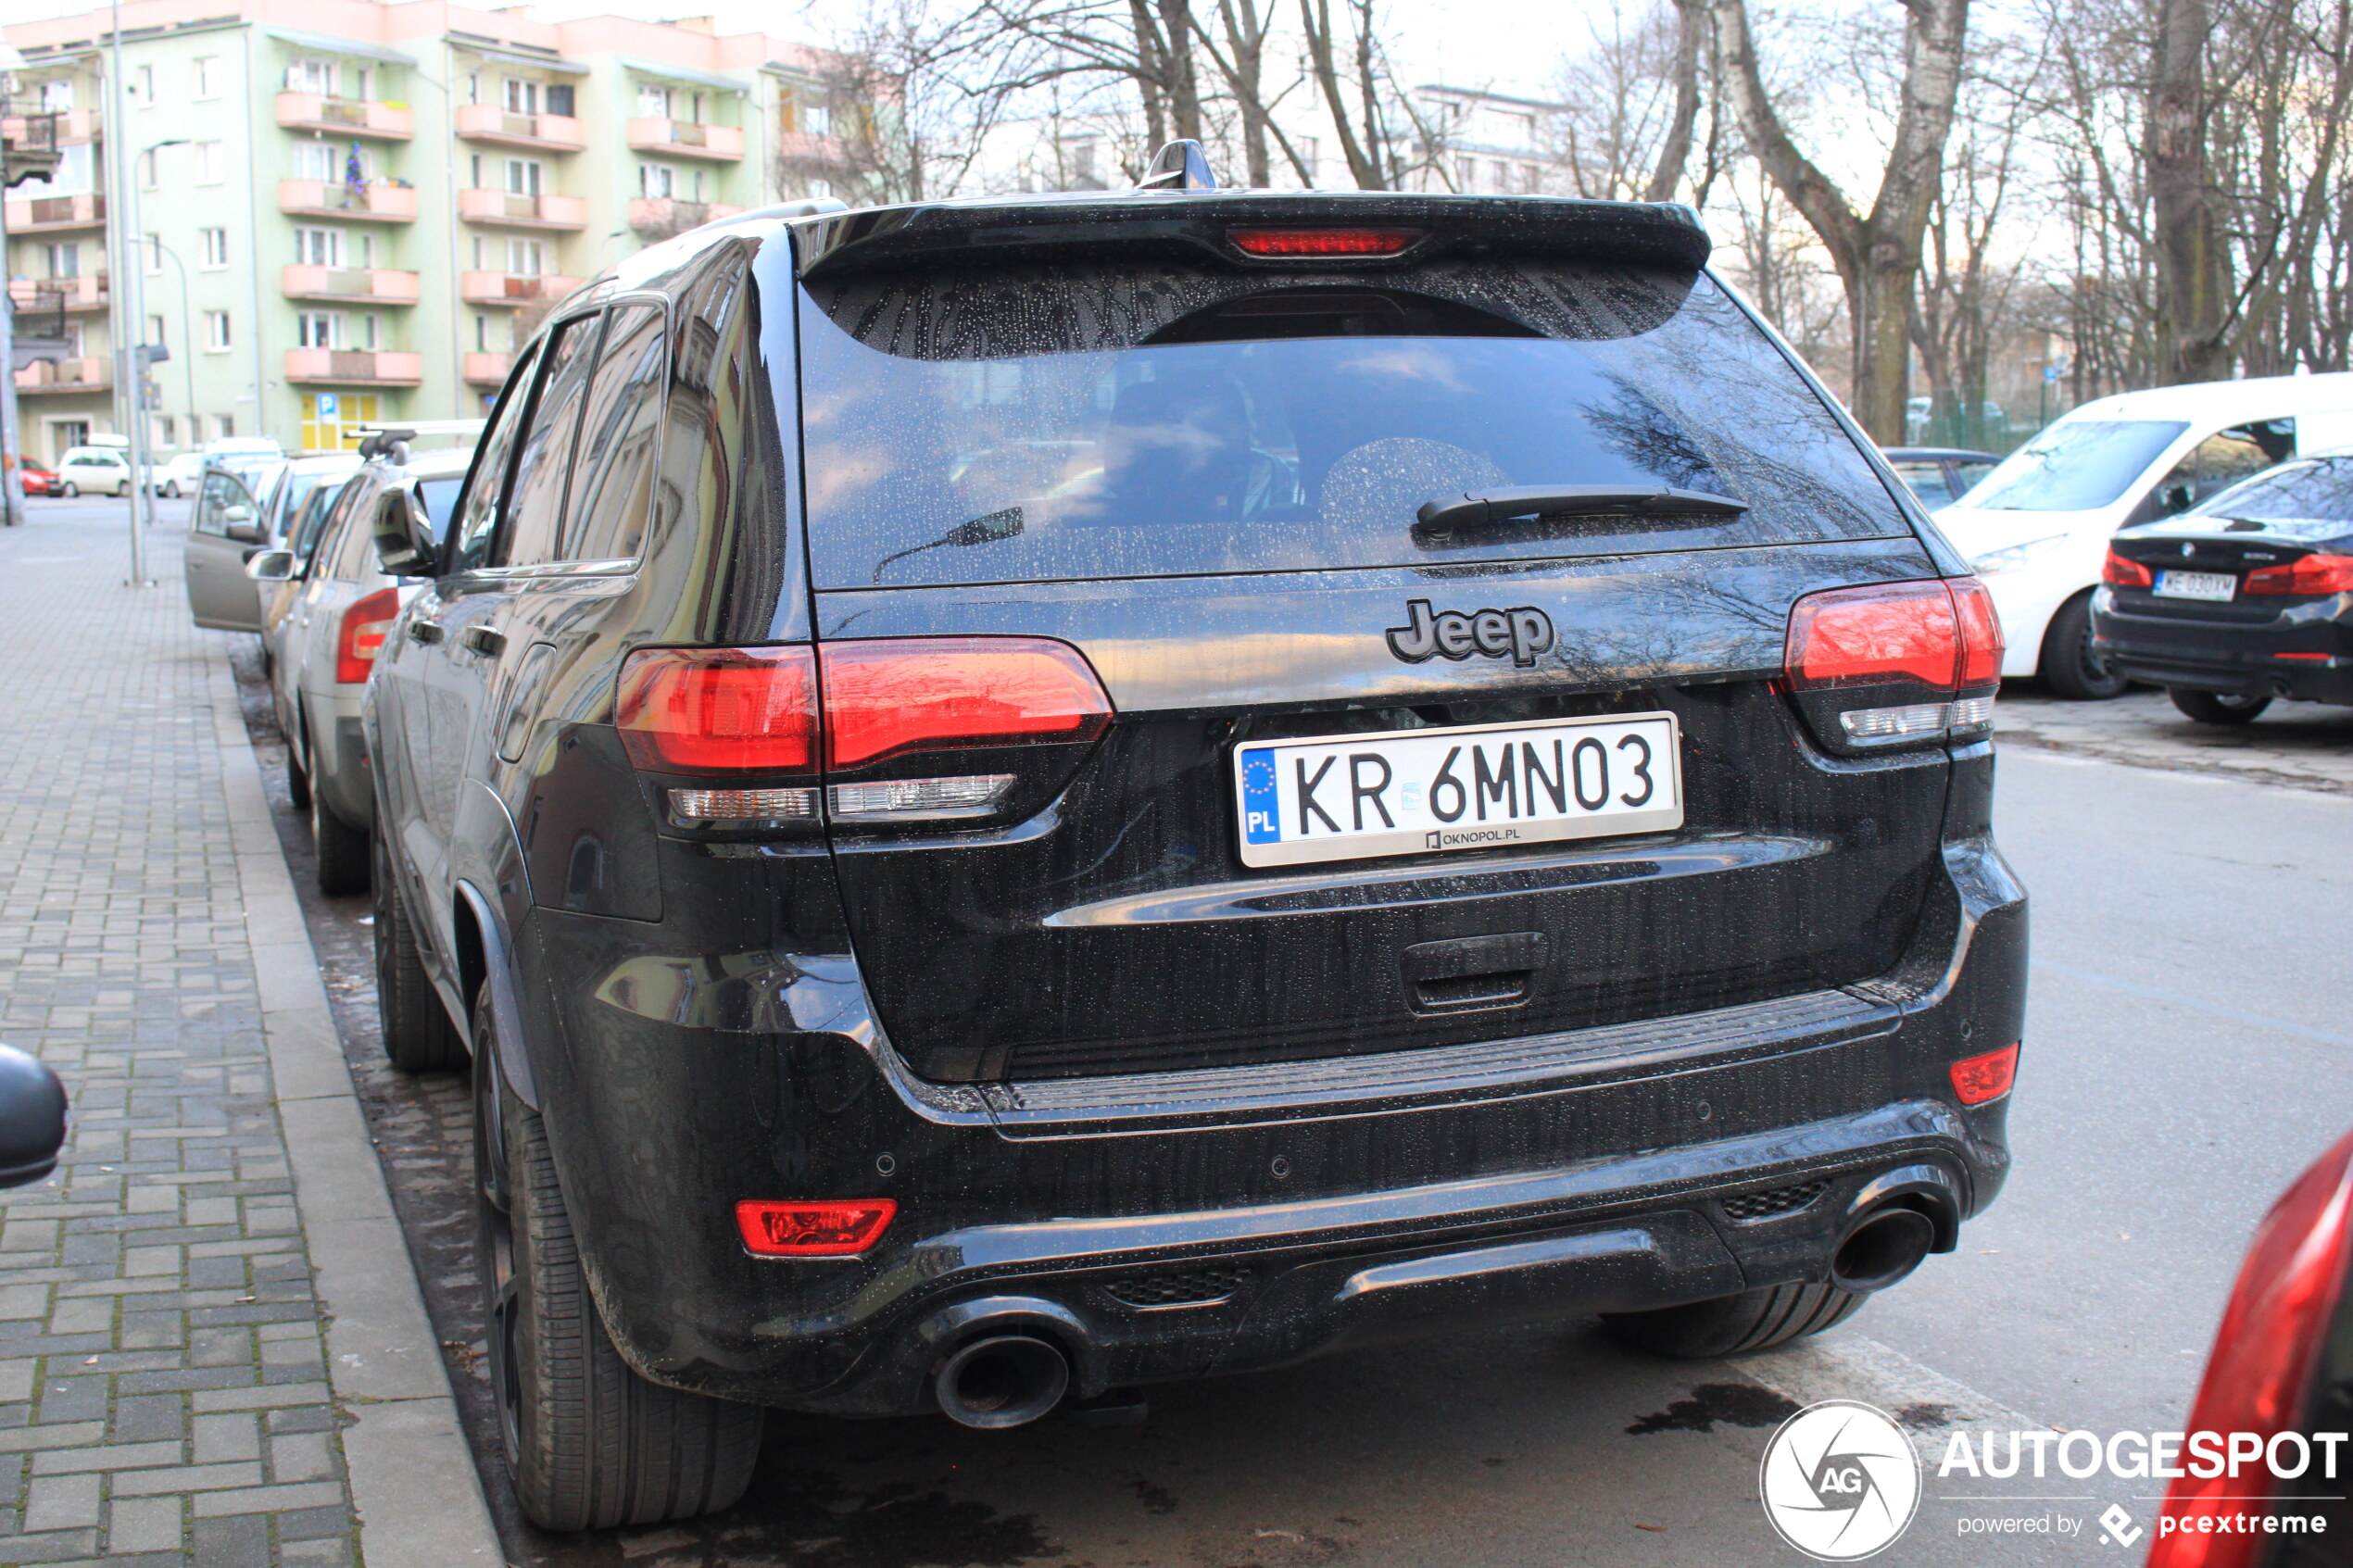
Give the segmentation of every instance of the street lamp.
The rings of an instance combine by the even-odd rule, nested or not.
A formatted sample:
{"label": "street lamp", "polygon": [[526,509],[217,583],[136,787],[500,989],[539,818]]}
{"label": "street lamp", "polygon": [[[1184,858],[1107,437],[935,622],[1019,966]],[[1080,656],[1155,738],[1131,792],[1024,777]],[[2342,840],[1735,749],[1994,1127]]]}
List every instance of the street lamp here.
{"label": "street lamp", "polygon": [[[155,142],[143,148],[132,160],[128,182],[130,237],[132,248],[140,253],[127,281],[130,296],[132,332],[131,405],[137,454],[146,454],[148,420],[145,401],[145,385],[150,362],[147,354],[144,281],[146,245],[140,208],[141,166],[147,166],[154,154],[163,147],[188,144],[191,139],[175,137]],[[134,453],[134,488],[144,494],[134,508],[134,527],[143,506],[151,522],[153,515],[149,479],[140,475]]]}

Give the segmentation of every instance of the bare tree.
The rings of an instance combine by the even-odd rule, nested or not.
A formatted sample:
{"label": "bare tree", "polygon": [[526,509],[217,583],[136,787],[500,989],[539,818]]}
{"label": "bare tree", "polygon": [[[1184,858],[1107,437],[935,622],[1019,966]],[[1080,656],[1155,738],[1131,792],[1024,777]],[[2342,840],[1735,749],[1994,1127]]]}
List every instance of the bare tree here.
{"label": "bare tree", "polygon": [[1395,132],[1403,99],[1388,64],[1378,29],[1378,0],[1340,0],[1341,22],[1335,28],[1331,0],[1300,0],[1302,32],[1313,74],[1324,99],[1353,182],[1360,190],[1395,189],[1403,170]]}
{"label": "bare tree", "polygon": [[1796,146],[1764,82],[1744,0],[1708,0],[1718,84],[1744,132],[1749,149],[1815,232],[1837,269],[1846,295],[1853,346],[1852,407],[1873,438],[1891,443],[1904,439],[1911,321],[1922,237],[1938,192],[1942,157],[1961,82],[1969,0],[1906,0],[1901,93],[1891,146],[1871,209],[1860,213],[1837,182]]}

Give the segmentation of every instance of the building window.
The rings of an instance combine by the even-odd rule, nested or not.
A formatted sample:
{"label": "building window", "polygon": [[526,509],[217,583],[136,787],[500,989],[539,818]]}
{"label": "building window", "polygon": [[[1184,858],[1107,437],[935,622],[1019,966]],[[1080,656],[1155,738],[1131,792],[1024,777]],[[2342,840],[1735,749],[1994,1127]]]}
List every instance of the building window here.
{"label": "building window", "polygon": [[574,88],[570,84],[550,84],[546,87],[545,97],[546,110],[549,115],[571,118],[575,116]]}
{"label": "building window", "polygon": [[533,116],[539,114],[539,84],[534,82],[510,77],[503,82],[503,107],[505,113]]}
{"label": "building window", "polygon": [[69,78],[45,80],[39,85],[39,102],[42,112],[69,112],[74,107],[73,81]]}
{"label": "building window", "polygon": [[151,232],[145,236],[139,247],[143,258],[144,271],[150,275],[158,275],[164,270],[164,254],[159,234]]}
{"label": "building window", "polygon": [[49,277],[53,279],[70,279],[80,276],[79,258],[80,246],[77,243],[49,244],[45,248]]}
{"label": "building window", "polygon": [[506,161],[506,192],[510,194],[536,196],[542,194],[544,165],[535,159],[510,158]]}
{"label": "building window", "polygon": [[637,90],[638,116],[644,118],[672,119],[673,91],[667,87],[640,83]]}
{"label": "building window", "polygon": [[193,61],[194,76],[194,98],[200,100],[213,99],[220,95],[222,89],[221,61],[220,56],[201,56]]}
{"label": "building window", "polygon": [[165,318],[159,315],[150,315],[147,320],[148,329],[145,343],[151,345],[160,345],[167,343],[167,332]]}
{"label": "building window", "polygon": [[373,313],[363,315],[359,320],[359,347],[371,352],[380,347],[380,334],[381,318]]}
{"label": "building window", "polygon": [[233,439],[235,434],[235,422],[233,415],[217,415],[213,417],[216,439]]}
{"label": "building window", "polygon": [[139,99],[144,107],[153,107],[156,101],[155,71],[152,64],[137,66],[132,84],[132,95]]}
{"label": "building window", "polygon": [[159,438],[157,445],[164,448],[176,448],[178,431],[175,417],[169,415],[158,415],[156,420],[157,433]]}
{"label": "building window", "polygon": [[331,96],[334,94],[335,69],[333,61],[305,58],[297,60],[288,67],[285,78],[286,90]]}
{"label": "building window", "polygon": [[295,229],[296,262],[300,265],[336,268],[343,267],[343,232],[336,229],[306,227]]}
{"label": "building window", "polygon": [[516,275],[535,277],[544,275],[544,243],[535,240],[509,239],[507,246],[507,272]]}
{"label": "building window", "polygon": [[334,313],[305,311],[297,315],[297,341],[300,347],[317,349],[332,349],[337,346],[339,319]]}
{"label": "building window", "polygon": [[138,161],[139,179],[142,190],[154,191],[158,188],[157,169],[160,148],[148,148],[142,152]]}
{"label": "building window", "polygon": [[225,228],[206,228],[199,231],[200,267],[207,270],[225,268],[229,263],[228,232]]}
{"label": "building window", "polygon": [[834,193],[833,185],[830,181],[819,178],[812,178],[807,182],[807,194],[813,198],[824,199],[833,197]]}
{"label": "building window", "polygon": [[476,314],[472,317],[473,333],[476,352],[487,352],[488,337],[488,319],[481,314]]}
{"label": "building window", "polygon": [[647,163],[640,166],[640,195],[648,198],[670,198],[678,194],[677,169],[663,164]]}
{"label": "building window", "polygon": [[197,142],[194,145],[195,167],[195,182],[201,185],[224,183],[227,177],[226,145],[220,141]]}
{"label": "building window", "polygon": [[226,352],[232,345],[230,317],[228,311],[205,311],[203,319],[205,346],[208,352]]}

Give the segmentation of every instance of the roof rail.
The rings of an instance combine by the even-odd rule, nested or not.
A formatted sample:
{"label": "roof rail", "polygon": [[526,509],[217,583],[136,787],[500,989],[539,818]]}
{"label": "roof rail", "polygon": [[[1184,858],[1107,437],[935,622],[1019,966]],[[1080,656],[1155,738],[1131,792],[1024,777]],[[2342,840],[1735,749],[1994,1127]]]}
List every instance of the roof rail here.
{"label": "roof rail", "polygon": [[1184,138],[1164,144],[1157,150],[1138,188],[1148,190],[1214,190],[1220,187],[1201,142]]}

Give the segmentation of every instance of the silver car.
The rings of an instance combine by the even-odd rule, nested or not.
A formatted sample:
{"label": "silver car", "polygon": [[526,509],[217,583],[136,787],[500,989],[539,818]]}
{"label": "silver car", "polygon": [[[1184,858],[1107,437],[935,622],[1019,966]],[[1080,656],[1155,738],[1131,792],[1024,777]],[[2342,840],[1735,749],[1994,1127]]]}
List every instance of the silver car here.
{"label": "silver car", "polygon": [[272,697],[289,748],[289,783],[294,804],[310,812],[321,890],[334,896],[368,888],[374,801],[359,717],[367,680],[387,632],[417,583],[382,573],[372,540],[374,520],[387,495],[407,490],[422,502],[437,531],[445,527],[471,461],[472,448],[422,452],[402,462],[396,454],[369,461],[297,526],[283,546],[256,555],[245,570],[267,592],[281,583],[266,612],[265,644],[271,650]]}
{"label": "silver car", "polygon": [[282,460],[260,454],[235,454],[208,459],[199,481],[183,557],[183,575],[193,618],[199,627],[256,632],[263,630],[262,610],[269,593],[245,577],[243,566],[261,551],[288,539],[332,497],[342,482],[357,471],[363,460],[355,453],[332,453]]}

